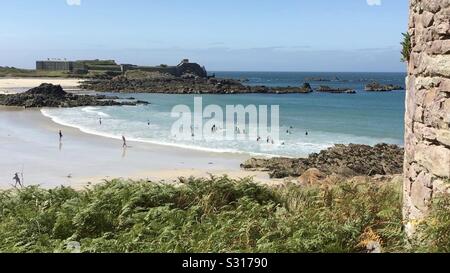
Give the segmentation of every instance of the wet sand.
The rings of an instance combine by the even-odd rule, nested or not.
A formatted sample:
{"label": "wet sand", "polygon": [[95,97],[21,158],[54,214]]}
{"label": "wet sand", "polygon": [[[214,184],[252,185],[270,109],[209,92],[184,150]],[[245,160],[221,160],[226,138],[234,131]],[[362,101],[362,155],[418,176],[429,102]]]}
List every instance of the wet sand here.
{"label": "wet sand", "polygon": [[[23,173],[25,185],[40,185],[44,187],[69,186],[79,189],[90,183],[99,183],[106,179],[121,178],[142,179],[156,181],[172,181],[180,177],[206,177],[210,174],[219,175],[227,174],[234,178],[255,177],[255,181],[262,183],[273,183],[265,173],[241,171],[240,164],[250,157],[246,155],[213,153],[134,142],[129,143],[130,147],[123,150],[121,141],[83,133],[77,129],[59,125],[42,115],[39,110],[27,110],[5,107],[0,107],[0,188],[10,188],[13,182],[12,178],[16,172]],[[58,131],[62,130],[64,137],[60,145]]]}

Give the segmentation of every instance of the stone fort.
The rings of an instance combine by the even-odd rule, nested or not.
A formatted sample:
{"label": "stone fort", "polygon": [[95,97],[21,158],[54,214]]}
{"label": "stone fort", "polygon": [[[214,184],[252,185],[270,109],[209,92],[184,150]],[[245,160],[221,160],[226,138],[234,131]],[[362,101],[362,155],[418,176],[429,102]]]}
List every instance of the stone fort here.
{"label": "stone fort", "polygon": [[427,214],[433,201],[440,193],[449,192],[450,186],[450,47],[450,0],[410,0],[409,33],[411,37],[411,53],[409,58],[407,84],[405,146],[404,214],[408,233],[413,234],[417,225]]}

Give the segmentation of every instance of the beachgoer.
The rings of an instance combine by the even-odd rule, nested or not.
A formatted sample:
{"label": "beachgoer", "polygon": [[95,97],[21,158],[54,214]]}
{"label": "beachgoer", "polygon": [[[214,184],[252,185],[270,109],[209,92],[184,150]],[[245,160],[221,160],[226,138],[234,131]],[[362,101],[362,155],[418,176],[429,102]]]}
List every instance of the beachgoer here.
{"label": "beachgoer", "polygon": [[100,116],[99,121],[99,125],[102,125],[102,118]]}
{"label": "beachgoer", "polygon": [[126,148],[127,146],[126,140],[125,136],[122,136],[123,143],[123,147]]}
{"label": "beachgoer", "polygon": [[308,130],[307,132],[306,130],[306,136],[310,135],[309,134]]}
{"label": "beachgoer", "polygon": [[22,186],[21,180],[20,180],[18,172],[17,174],[16,172],[13,178],[13,179],[15,182],[15,187],[17,187],[17,185]]}
{"label": "beachgoer", "polygon": [[59,130],[59,137],[60,141],[62,141],[63,135],[61,130]]}

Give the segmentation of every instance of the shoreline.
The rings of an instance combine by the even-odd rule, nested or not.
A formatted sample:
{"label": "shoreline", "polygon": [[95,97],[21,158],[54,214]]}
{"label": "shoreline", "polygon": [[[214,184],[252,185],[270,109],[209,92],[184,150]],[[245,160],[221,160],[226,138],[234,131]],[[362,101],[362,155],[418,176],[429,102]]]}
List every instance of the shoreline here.
{"label": "shoreline", "polygon": [[[278,155],[266,153],[250,152],[241,151],[237,150],[222,150],[218,149],[199,146],[191,146],[187,144],[180,144],[160,142],[147,139],[131,138],[126,138],[130,142],[135,142],[166,147],[171,148],[187,150],[218,154],[225,154],[232,155],[253,157],[264,158],[268,159],[281,157],[282,158],[299,158],[294,156],[282,155]],[[49,119],[54,123],[61,126],[68,127],[81,131],[83,133],[95,136],[118,140],[122,141],[121,135],[114,135],[100,132],[89,129],[83,127],[70,124],[60,120],[57,118],[52,116],[45,111],[49,108],[43,108],[39,109],[40,113],[45,117]]]}
{"label": "shoreline", "polygon": [[36,87],[43,83],[48,83],[56,85],[61,85],[64,90],[69,92],[71,91],[75,91],[82,90],[79,88],[80,84],[86,79],[68,78],[47,78],[49,77],[41,78],[29,78],[17,77],[19,78],[8,77],[4,78],[0,77],[0,94],[14,94],[26,91],[29,89]]}
{"label": "shoreline", "polygon": [[[267,173],[242,170],[239,165],[251,156],[248,155],[206,152],[139,142],[130,141],[131,148],[122,149],[122,142],[118,140],[85,133],[78,129],[57,124],[41,113],[39,109],[25,109],[10,107],[0,107],[0,143],[4,148],[3,154],[0,158],[0,189],[12,188],[12,178],[15,172],[24,172],[25,186],[40,185],[44,187],[68,186],[78,189],[110,179],[118,178],[138,180],[146,180],[171,182],[180,177],[207,177],[211,174],[217,176],[228,174],[231,178],[238,178],[254,177],[255,182],[266,184],[278,182],[270,179]],[[61,147],[59,144],[58,135],[59,129],[63,131],[64,136]]]}

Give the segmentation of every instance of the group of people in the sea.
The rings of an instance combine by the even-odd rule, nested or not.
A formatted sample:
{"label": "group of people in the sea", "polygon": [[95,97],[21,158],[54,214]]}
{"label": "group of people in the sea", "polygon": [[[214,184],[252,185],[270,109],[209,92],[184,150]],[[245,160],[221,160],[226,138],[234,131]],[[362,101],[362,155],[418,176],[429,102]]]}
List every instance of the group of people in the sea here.
{"label": "group of people in the sea", "polygon": [[[244,128],[242,131],[238,124],[235,128],[235,133],[240,134],[247,134],[247,132]],[[122,135],[122,146],[124,149],[129,147],[125,135]],[[275,141],[271,136],[267,136],[266,141],[267,144],[270,144],[275,145]],[[214,124],[211,129],[212,134],[213,133],[217,133],[217,132],[222,129],[220,128]],[[61,129],[60,131],[59,129],[59,136],[60,148],[61,150],[62,141],[64,136]],[[293,134],[294,127],[290,126],[288,130],[287,129],[286,134],[291,135]],[[194,128],[192,125],[190,128],[192,137],[195,137]],[[18,181],[18,178],[17,174],[14,178],[15,182],[16,180],[16,185],[21,183],[19,179]],[[100,116],[98,120],[100,127],[103,123],[103,119]],[[259,135],[255,141],[259,143],[262,142],[262,139]],[[151,124],[150,120],[148,120],[146,125],[150,126]],[[309,132],[307,130],[304,135],[309,136]],[[281,145],[285,145],[285,142],[282,142]],[[185,130],[182,126],[181,131]]]}

